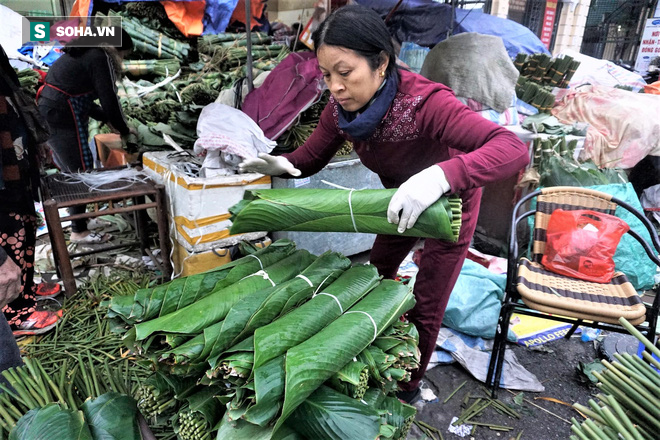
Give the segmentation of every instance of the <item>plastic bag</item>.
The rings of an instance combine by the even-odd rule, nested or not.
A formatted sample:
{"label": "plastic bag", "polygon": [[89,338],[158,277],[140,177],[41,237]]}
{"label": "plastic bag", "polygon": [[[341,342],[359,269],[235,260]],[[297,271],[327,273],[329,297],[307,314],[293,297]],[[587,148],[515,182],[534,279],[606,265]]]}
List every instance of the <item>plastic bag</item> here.
{"label": "plastic bag", "polygon": [[613,257],[621,238],[629,229],[628,223],[614,216],[589,210],[583,210],[565,211],[557,208],[551,215],[547,229],[546,248],[541,263],[548,269],[554,272],[571,277],[593,282],[604,283],[611,281],[615,267]]}

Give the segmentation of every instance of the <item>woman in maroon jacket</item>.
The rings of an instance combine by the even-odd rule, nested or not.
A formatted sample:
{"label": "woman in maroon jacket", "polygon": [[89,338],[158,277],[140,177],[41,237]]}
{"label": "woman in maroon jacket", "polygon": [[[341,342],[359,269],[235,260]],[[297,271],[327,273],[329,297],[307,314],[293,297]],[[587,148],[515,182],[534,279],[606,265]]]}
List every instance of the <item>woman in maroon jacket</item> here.
{"label": "woman in maroon jacket", "polygon": [[[421,365],[408,383],[402,383],[399,397],[409,402],[419,399],[419,384],[433,351],[448,300],[467,253],[477,220],[482,186],[514,175],[529,163],[527,148],[514,134],[474,113],[456,99],[452,91],[444,85],[432,82],[414,73],[398,69],[395,63],[396,56],[385,24],[373,10],[359,6],[347,6],[334,11],[321,25],[313,37],[320,69],[332,96],[321,116],[318,126],[305,144],[292,153],[277,157],[265,154],[241,164],[241,169],[271,175],[308,176],[321,170],[330,160],[344,141],[349,140],[365,166],[377,173],[386,188],[398,188],[388,207],[388,220],[398,225],[399,234],[413,226],[421,213],[444,194],[450,192],[459,194],[463,201],[462,226],[458,243],[426,238],[414,292],[417,302],[409,317],[420,332]],[[385,278],[394,278],[401,263],[418,239],[392,235],[377,235],[369,258]]]}

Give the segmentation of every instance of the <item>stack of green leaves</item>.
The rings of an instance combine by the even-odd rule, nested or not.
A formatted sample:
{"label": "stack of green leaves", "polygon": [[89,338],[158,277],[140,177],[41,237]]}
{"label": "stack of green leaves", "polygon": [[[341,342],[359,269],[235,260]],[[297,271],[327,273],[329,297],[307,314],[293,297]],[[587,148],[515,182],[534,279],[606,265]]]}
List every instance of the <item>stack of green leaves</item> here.
{"label": "stack of green leaves", "polygon": [[461,200],[456,196],[443,196],[421,214],[413,228],[407,230],[402,234],[397,233],[397,225],[389,223],[387,219],[387,207],[397,189],[367,190],[301,189],[247,190],[242,201],[230,208],[232,224],[230,234],[258,231],[358,232],[444,239],[453,242],[457,241],[461,223]]}
{"label": "stack of green leaves", "polygon": [[533,162],[540,175],[539,184],[544,187],[561,186],[577,186],[581,187],[597,185],[618,184],[627,182],[627,175],[624,170],[613,168],[606,168],[600,169],[591,161],[578,162],[573,157],[573,153],[577,141],[573,140],[567,142],[565,137],[551,137],[544,139],[535,138],[533,149]]}
{"label": "stack of green leaves", "polygon": [[134,328],[136,347],[141,350],[144,344],[148,345],[152,343],[146,339],[152,339],[157,336],[163,337],[168,334],[176,334],[189,335],[193,337],[207,327],[224,319],[233,306],[250,295],[262,289],[273,287],[294,277],[299,274],[314,261],[315,257],[305,250],[298,250],[285,258],[226,287],[220,289],[216,288],[211,293],[189,305],[180,308],[172,313],[166,314],[154,319],[136,324]]}
{"label": "stack of green leaves", "polygon": [[519,76],[517,82],[515,89],[517,97],[523,101],[535,107],[541,112],[549,113],[554,105],[555,97],[547,87],[539,85],[523,76]]}
{"label": "stack of green leaves", "polygon": [[213,359],[217,359],[226,350],[250,336],[258,328],[269,323],[274,319],[286,313],[298,304],[310,298],[314,291],[322,288],[331,283],[346,269],[350,266],[350,260],[336,253],[327,253],[322,255],[297,276],[277,286],[259,290],[231,308],[224,320],[206,328],[199,334],[185,343],[161,354],[159,361],[179,364],[209,362],[214,365]]}
{"label": "stack of green leaves", "polygon": [[528,55],[521,53],[516,56],[514,65],[525,79],[530,80],[541,86],[566,88],[575,72],[581,63],[575,60],[571,57],[567,56],[552,58],[545,54],[536,54]]}
{"label": "stack of green leaves", "polygon": [[[212,56],[216,50],[221,50],[222,48],[235,47],[241,47],[247,45],[246,33],[219,33],[215,34],[204,35],[198,38],[198,42],[197,46],[200,53],[206,54]],[[269,36],[265,33],[259,32],[251,32],[251,41],[253,45],[259,45],[270,44],[271,40]]]}
{"label": "stack of green leaves", "polygon": [[269,246],[210,271],[196,275],[179,278],[152,288],[139,289],[133,296],[113,296],[108,305],[108,317],[113,318],[118,317],[128,324],[133,324],[171,313],[191,304],[205,297],[215,290],[224,288],[256,272],[281,260],[295,251],[295,244],[288,240],[278,240]]}
{"label": "stack of green leaves", "polygon": [[34,98],[36,95],[38,87],[38,84],[41,78],[39,74],[35,70],[31,69],[23,69],[19,71],[18,70],[17,75],[19,80],[20,86],[28,95]]}

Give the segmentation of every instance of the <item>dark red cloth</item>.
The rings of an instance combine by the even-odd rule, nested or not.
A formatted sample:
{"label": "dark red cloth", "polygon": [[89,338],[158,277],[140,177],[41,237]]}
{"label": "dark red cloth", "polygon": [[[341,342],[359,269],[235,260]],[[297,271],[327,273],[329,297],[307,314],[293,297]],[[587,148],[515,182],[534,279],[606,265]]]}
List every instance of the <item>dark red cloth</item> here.
{"label": "dark red cloth", "polygon": [[[302,178],[314,174],[327,164],[345,140],[352,141],[356,152],[365,166],[378,174],[384,186],[388,188],[397,187],[418,172],[435,164],[441,166],[453,192],[463,198],[463,210],[461,232],[457,243],[426,238],[414,291],[417,302],[409,317],[420,331],[421,367],[413,373],[412,382],[400,384],[405,391],[417,386],[424,373],[433,352],[448,300],[465,259],[477,222],[482,186],[514,175],[529,163],[528,148],[511,132],[483,118],[458,101],[451,90],[442,84],[432,82],[412,72],[401,71],[401,79],[398,92],[387,114],[372,136],[365,141],[355,141],[338,128],[338,105],[332,97],[322,114],[318,126],[305,144],[292,153],[284,155],[302,172]],[[415,238],[379,235],[372,248],[370,260],[385,278],[394,278],[400,264],[416,242]]]}

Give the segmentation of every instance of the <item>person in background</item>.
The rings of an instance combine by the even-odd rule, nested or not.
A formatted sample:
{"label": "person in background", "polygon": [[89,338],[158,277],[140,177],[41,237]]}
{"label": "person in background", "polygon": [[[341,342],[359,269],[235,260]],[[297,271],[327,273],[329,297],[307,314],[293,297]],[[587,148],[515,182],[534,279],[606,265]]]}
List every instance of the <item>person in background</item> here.
{"label": "person in background", "polygon": [[36,192],[38,175],[36,149],[27,133],[26,127],[22,118],[14,104],[14,90],[20,86],[17,76],[10,64],[4,49],[0,45],[0,312],[0,370],[16,365],[20,359],[13,335],[42,333],[52,328],[61,315],[61,310],[57,312],[37,310],[35,288],[33,281],[36,234],[36,216],[34,202],[37,196]]}
{"label": "person in background", "polygon": [[[82,38],[73,41],[64,49],[65,53],[51,66],[45,79],[45,84],[37,95],[39,110],[48,123],[51,133],[48,144],[52,152],[55,164],[62,172],[76,172],[94,169],[93,154],[88,143],[88,122],[90,117],[102,122],[108,123],[126,139],[133,131],[127,124],[117,95],[116,80],[120,77],[123,58],[133,50],[133,43],[129,34],[122,29],[122,45],[118,47],[75,47],[70,45],[80,43]],[[85,218],[72,221],[71,241],[79,243],[103,243],[110,239],[109,235],[89,231]],[[68,209],[71,215],[85,213],[86,206],[78,206]],[[100,102],[100,107],[94,103],[97,98]]]}
{"label": "person in background", "polygon": [[[462,225],[457,243],[426,238],[414,291],[417,302],[407,318],[418,327],[420,337],[421,367],[413,372],[411,382],[400,384],[399,399],[412,403],[420,398],[419,385],[434,350],[448,300],[465,259],[477,222],[482,186],[515,175],[529,163],[527,148],[514,134],[474,113],[456,99],[451,89],[414,73],[397,68],[396,57],[389,33],[383,21],[373,10],[360,6],[347,6],[334,11],[320,26],[313,38],[320,69],[331,96],[317,127],[308,140],[294,152],[277,157],[264,154],[240,164],[241,170],[288,177],[305,177],[320,171],[331,159],[345,140],[351,141],[362,163],[377,174],[386,188],[398,188],[388,207],[388,221],[397,225],[399,234],[413,226],[421,213],[446,193],[457,193],[462,199]],[[370,260],[385,278],[394,278],[401,263],[418,240],[414,238],[392,235],[378,235],[371,251]]]}

